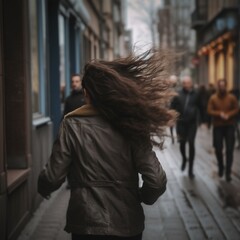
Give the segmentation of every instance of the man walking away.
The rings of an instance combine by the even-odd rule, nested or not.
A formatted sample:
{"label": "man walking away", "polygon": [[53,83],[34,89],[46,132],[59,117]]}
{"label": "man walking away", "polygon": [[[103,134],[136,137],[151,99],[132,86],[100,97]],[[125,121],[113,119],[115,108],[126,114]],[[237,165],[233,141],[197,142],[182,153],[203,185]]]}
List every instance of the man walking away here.
{"label": "man walking away", "polygon": [[71,77],[71,85],[72,91],[70,95],[70,96],[67,97],[65,101],[64,111],[64,115],[80,107],[85,104],[84,96],[81,84],[82,84],[80,75],[78,74],[73,74]]}
{"label": "man walking away", "polygon": [[225,79],[220,79],[217,84],[217,91],[210,99],[208,103],[208,113],[212,116],[213,122],[213,143],[215,150],[216,157],[218,162],[219,177],[222,177],[224,173],[223,150],[223,141],[225,141],[226,153],[226,181],[231,181],[231,170],[233,159],[233,155],[235,140],[235,127],[236,117],[239,109],[237,100],[235,96],[227,92],[227,84]]}
{"label": "man walking away", "polygon": [[[190,178],[194,178],[193,168],[193,164],[195,155],[195,148],[194,143],[197,130],[197,122],[199,107],[199,94],[194,90],[192,80],[189,76],[185,76],[182,80],[182,89],[179,91],[177,96],[173,100],[172,104],[172,108],[176,110],[179,114],[179,119],[178,117],[176,129],[180,146],[180,150],[182,157],[182,161],[181,170],[184,171],[186,166],[187,161],[189,161],[189,169],[188,173]],[[187,160],[186,151],[186,146],[187,142],[189,145],[189,155]]]}

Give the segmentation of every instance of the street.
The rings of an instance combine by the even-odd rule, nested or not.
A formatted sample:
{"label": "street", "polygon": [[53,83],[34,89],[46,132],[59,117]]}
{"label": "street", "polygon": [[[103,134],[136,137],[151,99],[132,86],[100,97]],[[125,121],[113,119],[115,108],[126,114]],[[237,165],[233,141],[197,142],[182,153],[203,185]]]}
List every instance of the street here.
{"label": "street", "polygon": [[[157,155],[165,170],[168,178],[167,191],[158,200],[154,205],[150,206],[143,205],[146,218],[145,223],[145,229],[143,235],[143,240],[176,239],[184,240],[223,239],[235,240],[240,239],[240,186],[240,164],[239,162],[240,150],[235,147],[232,180],[230,183],[226,182],[224,177],[219,179],[217,172],[217,167],[215,158],[211,143],[212,139],[211,135],[211,131],[204,127],[199,127],[196,142],[196,155],[194,168],[195,172],[195,177],[192,181],[187,174],[187,169],[183,172],[180,171],[181,159],[177,141],[173,145],[170,140],[167,140],[163,151],[156,150]],[[54,193],[50,200],[44,200],[17,240],[37,240],[70,239],[70,235],[63,231],[65,220],[65,215],[69,196],[69,192],[64,185],[58,192]]]}

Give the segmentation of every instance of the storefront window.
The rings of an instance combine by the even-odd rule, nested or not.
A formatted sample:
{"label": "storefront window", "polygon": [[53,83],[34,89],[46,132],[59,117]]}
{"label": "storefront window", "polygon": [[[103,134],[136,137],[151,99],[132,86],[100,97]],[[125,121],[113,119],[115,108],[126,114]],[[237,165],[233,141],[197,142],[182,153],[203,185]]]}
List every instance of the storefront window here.
{"label": "storefront window", "polygon": [[209,72],[208,70],[209,75],[208,80],[209,78],[209,82],[214,84],[216,80],[215,75],[215,54],[213,49],[211,49],[209,53],[209,57],[208,66]]}
{"label": "storefront window", "polygon": [[76,73],[79,73],[80,72],[81,58],[81,53],[80,42],[81,44],[80,29],[78,28],[77,27],[76,34],[75,46],[76,52],[75,56],[76,60],[76,64],[75,69],[76,69]]}
{"label": "storefront window", "polygon": [[234,60],[233,55],[234,49],[234,45],[233,43],[229,43],[228,46],[226,60],[226,65],[227,69],[226,70],[228,85],[229,90],[231,90],[233,88],[234,84]]}
{"label": "storefront window", "polygon": [[86,64],[91,58],[91,42],[85,35],[84,37],[84,41],[83,39],[84,43],[84,61],[85,59],[84,64]]}
{"label": "storefront window", "polygon": [[224,71],[225,69],[224,56],[223,52],[220,52],[217,56],[217,64],[216,73],[216,77],[217,81],[219,79],[225,78],[225,71]]}
{"label": "storefront window", "polygon": [[60,63],[59,67],[60,77],[60,91],[61,105],[61,109],[63,112],[64,103],[66,92],[66,82],[67,74],[66,69],[67,71],[66,63],[67,65],[66,56],[67,51],[66,46],[67,48],[66,39],[66,30],[65,17],[61,14],[59,14],[59,51]]}
{"label": "storefront window", "polygon": [[[31,69],[32,89],[32,112],[34,113],[38,113],[39,111],[39,96],[40,92],[39,79],[39,73],[38,50],[38,24],[36,15],[35,13],[35,17],[31,16],[30,26],[31,28],[31,32],[30,30],[31,36]],[[38,7],[39,6],[35,5],[35,2],[32,2],[31,6],[30,4],[30,12],[36,13],[37,10],[38,12]]]}
{"label": "storefront window", "polygon": [[37,0],[37,19],[32,17],[32,27],[31,31],[32,35],[32,52],[31,50],[32,58],[32,111],[35,118],[42,116],[46,116],[47,112],[46,100],[47,96],[47,67],[46,44],[46,14],[45,1]]}

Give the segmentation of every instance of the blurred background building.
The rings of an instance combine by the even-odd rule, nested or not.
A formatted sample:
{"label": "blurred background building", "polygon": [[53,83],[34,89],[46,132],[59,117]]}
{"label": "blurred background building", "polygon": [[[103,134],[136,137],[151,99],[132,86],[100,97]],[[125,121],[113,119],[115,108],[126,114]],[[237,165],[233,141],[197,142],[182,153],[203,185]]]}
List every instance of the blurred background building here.
{"label": "blurred background building", "polygon": [[125,30],[126,12],[126,0],[0,0],[0,130],[0,233],[1,239],[15,239],[39,204],[42,200],[37,193],[37,177],[47,160],[62,117],[61,106],[65,98],[70,92],[70,74],[82,72],[83,65],[89,60],[95,58],[110,59],[126,55],[131,47],[131,32]]}
{"label": "blurred background building", "polygon": [[196,30],[197,40],[196,44],[197,46],[194,61],[197,71],[197,76],[198,82],[206,84],[210,83],[215,84],[218,79],[224,78],[228,81],[228,89],[239,88],[239,50],[239,12],[240,2],[237,0],[213,0],[209,1],[205,0],[196,0],[195,5],[196,7],[192,14],[192,28]]}
{"label": "blurred background building", "polygon": [[182,1],[174,0],[163,0],[162,5],[158,11],[158,23],[159,47],[165,49],[172,49],[180,54],[180,59],[176,63],[175,69],[173,74],[182,75],[189,75],[189,74],[194,76],[195,72],[192,63],[192,59],[195,52],[195,32],[191,28],[191,18],[189,17],[194,8],[195,4],[194,0],[180,0]]}
{"label": "blurred background building", "polygon": [[[71,92],[70,77],[72,73],[81,73],[86,62],[96,58],[109,60],[126,55],[132,50],[132,46],[137,46],[140,50],[150,46],[172,49],[181,54],[180,60],[176,63],[172,73],[179,76],[187,74],[192,75],[194,82],[200,84],[216,83],[219,78],[227,78],[229,89],[239,88],[240,69],[238,65],[240,58],[240,45],[239,16],[240,4],[239,0],[128,0],[73,0],[0,0],[0,116],[0,182],[0,233],[1,239],[15,239],[39,205],[42,199],[37,193],[37,177],[48,159],[50,152],[62,118],[62,108],[65,97]],[[130,30],[126,28],[127,24],[133,28]],[[128,24],[127,17],[131,18]]]}

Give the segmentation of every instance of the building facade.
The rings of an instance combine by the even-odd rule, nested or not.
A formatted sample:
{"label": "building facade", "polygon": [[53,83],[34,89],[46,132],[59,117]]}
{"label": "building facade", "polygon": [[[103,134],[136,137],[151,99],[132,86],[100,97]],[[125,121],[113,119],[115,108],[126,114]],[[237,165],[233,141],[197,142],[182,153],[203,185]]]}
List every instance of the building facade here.
{"label": "building facade", "polygon": [[20,0],[0,0],[0,116],[0,174],[0,233],[1,239],[16,239],[27,222],[42,200],[37,191],[37,179],[40,172],[47,160],[62,117],[62,107],[64,99],[70,92],[70,74],[75,73],[81,73],[84,65],[88,61],[95,58],[110,59],[126,54],[124,47],[124,37],[125,31],[124,27],[125,1],[112,0]]}
{"label": "building facade", "polygon": [[233,64],[239,62],[239,11],[239,0],[214,0],[210,1],[204,0],[196,0],[196,8],[192,14],[192,28],[196,30],[197,40],[196,58],[197,76],[199,82],[206,85],[210,83],[215,84],[218,79],[226,78],[228,84],[228,89],[239,88],[239,69],[238,64]]}
{"label": "building facade", "polygon": [[160,48],[165,49],[171,49],[175,51],[180,54],[180,57],[176,64],[175,74],[185,75],[194,74],[192,67],[192,57],[195,51],[195,32],[191,28],[191,20],[189,17],[193,9],[195,4],[194,0],[184,0],[180,1],[176,0],[164,0],[162,6],[158,12],[158,22],[159,44]]}

